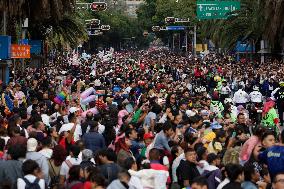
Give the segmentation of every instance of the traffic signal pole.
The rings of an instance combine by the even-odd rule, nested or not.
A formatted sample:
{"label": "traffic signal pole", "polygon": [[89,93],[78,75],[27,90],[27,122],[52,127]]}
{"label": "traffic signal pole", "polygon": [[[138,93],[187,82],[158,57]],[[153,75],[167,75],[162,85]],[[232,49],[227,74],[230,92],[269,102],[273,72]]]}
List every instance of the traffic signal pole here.
{"label": "traffic signal pole", "polygon": [[196,48],[197,44],[196,46],[197,42],[196,44],[197,38],[197,30],[196,32],[197,28],[195,24],[194,27],[194,56],[196,56]]}

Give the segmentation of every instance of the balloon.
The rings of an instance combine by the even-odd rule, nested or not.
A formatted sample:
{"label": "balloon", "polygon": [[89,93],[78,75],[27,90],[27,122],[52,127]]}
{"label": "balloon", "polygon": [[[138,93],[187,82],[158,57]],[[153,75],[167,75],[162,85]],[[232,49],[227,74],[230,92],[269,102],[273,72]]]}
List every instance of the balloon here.
{"label": "balloon", "polygon": [[87,98],[89,95],[96,92],[94,88],[92,87],[89,88],[83,92],[81,93],[80,97],[83,99]]}
{"label": "balloon", "polygon": [[92,95],[82,100],[81,103],[82,104],[84,105],[89,103],[90,102],[95,100],[97,95]]}
{"label": "balloon", "polygon": [[81,114],[82,117],[86,117],[86,115],[88,112],[92,112],[94,115],[99,113],[97,109],[98,108],[92,108],[86,111]]}

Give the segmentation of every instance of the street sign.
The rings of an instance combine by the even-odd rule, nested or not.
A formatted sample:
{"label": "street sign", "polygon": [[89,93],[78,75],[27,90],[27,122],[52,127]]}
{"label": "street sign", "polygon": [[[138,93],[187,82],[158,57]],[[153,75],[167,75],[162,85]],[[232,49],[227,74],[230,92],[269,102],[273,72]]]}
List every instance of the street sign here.
{"label": "street sign", "polygon": [[230,13],[232,12],[240,9],[240,2],[238,1],[208,1],[198,0],[197,3],[197,18],[200,19],[227,19]]}
{"label": "street sign", "polygon": [[153,32],[157,32],[160,31],[160,26],[153,26],[152,29]]}
{"label": "street sign", "polygon": [[175,23],[185,23],[190,22],[190,19],[188,18],[175,18]]}
{"label": "street sign", "polygon": [[12,44],[11,47],[11,58],[19,59],[20,58],[30,58],[30,45],[24,45]]}
{"label": "street sign", "polygon": [[101,25],[101,28],[100,29],[104,31],[106,31],[110,30],[110,25]]}
{"label": "street sign", "polygon": [[166,17],[165,19],[165,23],[175,23],[175,17]]}
{"label": "street sign", "polygon": [[184,30],[188,27],[184,26],[168,26],[167,25],[166,30],[178,31],[180,30]]}
{"label": "street sign", "polygon": [[107,8],[107,3],[103,2],[93,2],[91,5],[91,10],[94,11],[105,11]]}

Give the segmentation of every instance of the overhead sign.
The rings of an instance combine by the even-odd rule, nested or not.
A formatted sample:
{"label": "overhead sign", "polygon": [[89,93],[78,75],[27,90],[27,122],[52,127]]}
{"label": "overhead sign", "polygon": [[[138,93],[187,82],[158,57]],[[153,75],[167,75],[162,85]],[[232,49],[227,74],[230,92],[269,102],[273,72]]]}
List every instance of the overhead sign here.
{"label": "overhead sign", "polygon": [[184,26],[168,26],[167,25],[166,30],[174,30],[172,31],[184,30],[188,27]]}
{"label": "overhead sign", "polygon": [[21,58],[30,58],[30,45],[24,45],[12,44],[11,47],[11,58],[16,58],[14,59]]}
{"label": "overhead sign", "polygon": [[239,1],[208,1],[198,0],[197,3],[197,18],[200,19],[227,19],[230,13],[234,11],[239,10],[241,6]]}
{"label": "overhead sign", "polygon": [[0,36],[0,59],[10,59],[11,55],[10,53],[11,41],[11,36]]}

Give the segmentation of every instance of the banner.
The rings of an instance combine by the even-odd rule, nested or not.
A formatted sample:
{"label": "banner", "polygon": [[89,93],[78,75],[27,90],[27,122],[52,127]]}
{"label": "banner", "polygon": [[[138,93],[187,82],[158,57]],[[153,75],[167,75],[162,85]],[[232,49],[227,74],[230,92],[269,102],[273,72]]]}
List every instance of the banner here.
{"label": "banner", "polygon": [[0,59],[10,59],[11,57],[10,51],[11,45],[11,36],[0,36]]}
{"label": "banner", "polygon": [[30,45],[24,45],[12,44],[11,47],[11,58],[19,59],[22,58],[30,58]]}
{"label": "banner", "polygon": [[29,44],[31,49],[30,48],[30,53],[33,54],[39,55],[42,54],[42,40],[29,40]]}

